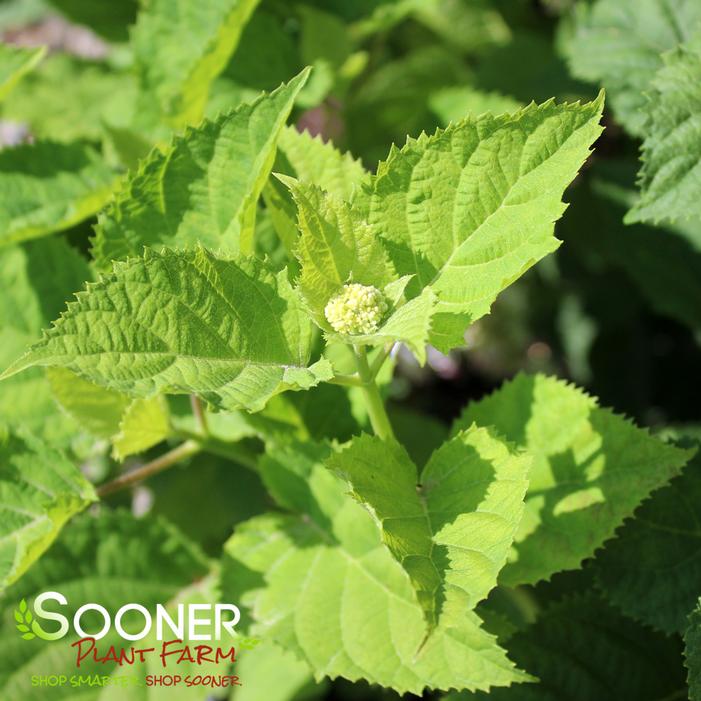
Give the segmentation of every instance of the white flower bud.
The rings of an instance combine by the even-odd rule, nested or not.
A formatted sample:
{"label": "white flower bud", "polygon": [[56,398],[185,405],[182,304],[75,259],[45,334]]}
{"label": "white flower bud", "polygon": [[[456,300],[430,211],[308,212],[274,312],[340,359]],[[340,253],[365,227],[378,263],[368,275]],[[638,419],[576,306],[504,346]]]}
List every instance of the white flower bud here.
{"label": "white flower bud", "polygon": [[373,286],[367,286],[356,283],[344,285],[341,292],[329,300],[324,310],[326,318],[336,332],[346,335],[363,334],[371,334],[377,330],[388,308],[387,303],[382,292]]}

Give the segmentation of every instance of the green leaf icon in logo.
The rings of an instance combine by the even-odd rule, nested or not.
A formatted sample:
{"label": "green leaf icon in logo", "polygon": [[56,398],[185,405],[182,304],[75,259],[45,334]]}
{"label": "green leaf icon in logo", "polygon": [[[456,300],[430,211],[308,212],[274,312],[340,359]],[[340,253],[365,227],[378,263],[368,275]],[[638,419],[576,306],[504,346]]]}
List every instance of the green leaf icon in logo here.
{"label": "green leaf icon in logo", "polygon": [[29,610],[25,599],[22,599],[19,605],[19,608],[14,610],[14,616],[17,623],[16,626],[23,639],[30,640],[36,637],[29,627],[32,622],[33,617],[31,612]]}
{"label": "green leaf icon in logo", "polygon": [[16,621],[16,627],[20,633],[22,638],[26,640],[31,640],[37,637],[46,640],[51,639],[49,635],[45,633],[34,619],[32,612],[29,609],[25,599],[21,599],[18,608],[14,610],[14,617]]}

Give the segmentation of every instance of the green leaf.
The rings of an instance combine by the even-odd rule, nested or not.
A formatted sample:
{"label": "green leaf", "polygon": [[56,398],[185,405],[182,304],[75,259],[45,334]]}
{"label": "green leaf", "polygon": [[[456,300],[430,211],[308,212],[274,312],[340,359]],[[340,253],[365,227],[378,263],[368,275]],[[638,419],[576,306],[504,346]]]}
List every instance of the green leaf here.
{"label": "green leaf", "polygon": [[26,123],[35,137],[54,141],[69,142],[83,139],[97,141],[102,138],[106,125],[125,127],[130,124],[134,116],[137,87],[136,81],[130,71],[118,71],[106,63],[84,60],[62,53],[52,53],[22,83],[9,100],[2,105],[3,118]]}
{"label": "green leaf", "polygon": [[302,60],[305,64],[318,66],[314,73],[328,71],[331,75],[340,68],[348,58],[354,48],[346,25],[336,16],[315,7],[301,5],[300,10],[301,27],[300,46],[300,52]]}
{"label": "green leaf", "polygon": [[356,344],[381,345],[403,341],[423,363],[435,301],[433,293],[429,290],[404,305],[403,295],[408,279],[398,279],[381,244],[357,210],[347,203],[315,186],[301,183],[290,178],[279,176],[292,190],[298,209],[298,221],[301,234],[297,245],[296,254],[301,266],[298,287],[317,325],[325,331],[330,341],[348,342],[348,338],[336,333],[326,318],[325,308],[330,299],[340,293],[346,283],[357,283],[375,287],[383,292],[390,306],[385,319],[373,334],[353,334],[352,339]]}
{"label": "green leaf", "polygon": [[435,451],[421,473],[400,445],[364,435],[355,439],[339,453],[331,455],[326,464],[333,472],[350,483],[354,497],[369,508],[381,527],[383,540],[412,581],[430,629],[437,624],[446,589],[453,586],[464,592],[467,605],[473,609],[495,586],[522,516],[530,459],[516,453],[486,429],[473,427],[462,432]]}
{"label": "green leaf", "polygon": [[224,564],[225,597],[250,604],[255,622],[252,633],[267,638],[296,653],[310,665],[317,679],[340,676],[350,680],[364,679],[403,692],[421,693],[424,688],[486,688],[529,679],[513,667],[492,637],[482,630],[462,591],[450,588],[436,629],[427,637],[426,623],[407,575],[380,540],[380,532],[370,515],[344,492],[344,484],[322,465],[330,449],[308,443],[276,451],[262,462],[262,475],[276,502],[293,513],[263,515],[239,526],[226,546],[227,558]]}
{"label": "green leaf", "polygon": [[58,367],[47,369],[47,375],[53,396],[64,410],[81,426],[97,437],[110,439],[118,430],[124,413],[131,401],[129,397],[121,393],[102,387],[82,378],[70,370]]}
{"label": "green leaf", "polygon": [[221,260],[202,248],[188,252],[167,251],[156,253],[147,249],[143,258],[116,265],[114,273],[87,288],[37,344],[7,371],[6,376],[32,365],[64,366],[97,384],[136,396],[148,397],[158,393],[195,393],[221,408],[259,410],[271,396],[285,389],[307,388],[331,377],[330,365],[323,360],[308,368],[313,329],[283,271],[277,275],[256,259]]}
{"label": "green leaf", "polygon": [[4,588],[18,579],[51,544],[67,521],[97,498],[91,485],[63,454],[50,448],[39,440],[25,435],[13,435],[0,431],[0,509],[3,513],[2,524],[0,531],[0,588]]}
{"label": "green leaf", "polygon": [[[126,603],[137,602],[152,610],[156,603],[167,604],[183,589],[208,574],[209,563],[198,548],[165,520],[151,517],[137,519],[127,512],[102,509],[98,516],[83,514],[68,525],[54,545],[6,594],[9,602],[24,598],[30,600],[46,590],[59,590],[69,601],[64,613],[70,618],[83,603],[97,601],[113,614]],[[32,686],[32,675],[45,675],[73,669],[85,676],[125,673],[125,668],[96,662],[89,657],[82,661],[80,670],[76,670],[76,649],[70,646],[78,637],[73,633],[59,642],[38,640],[30,645],[19,638],[5,610],[0,625],[0,644],[3,654],[0,664],[0,695],[4,701],[39,701],[46,693],[46,687]],[[57,697],[72,701],[97,701],[105,688],[82,686],[75,689],[67,685]],[[99,645],[123,647],[125,642],[113,629]],[[87,613],[82,620],[86,630],[98,630],[103,622],[99,615],[93,618]],[[115,686],[119,699],[126,699],[127,687]],[[129,672],[139,677],[145,668],[135,665]],[[137,686],[138,698],[142,701],[144,689]],[[45,624],[47,632],[54,629],[51,622]],[[170,668],[159,673],[172,673]]]}
{"label": "green leaf", "polygon": [[284,173],[295,177],[302,182],[318,186],[330,194],[347,201],[351,201],[354,195],[369,179],[369,175],[359,159],[354,158],[352,154],[338,150],[331,141],[324,142],[320,136],[313,136],[307,131],[299,132],[294,126],[288,126],[281,131],[278,145],[280,158],[285,167]]}
{"label": "green leaf", "polygon": [[133,24],[137,14],[138,0],[118,0],[109,3],[97,5],[91,0],[48,0],[52,5],[74,23],[89,27],[97,33],[113,41],[126,41],[128,37],[128,27]]}
{"label": "green leaf", "polygon": [[92,252],[102,270],[109,269],[110,261],[141,254],[143,247],[185,247],[200,243],[216,250],[251,252],[257,201],[274,161],[277,138],[293,106],[295,97],[309,74],[305,71],[272,93],[262,95],[250,105],[242,105],[212,121],[204,121],[197,129],[187,129],[184,135],[175,137],[165,151],[155,149],[130,176],[100,218]]}
{"label": "green leaf", "polygon": [[683,680],[677,643],[624,617],[591,594],[568,597],[559,603],[548,606],[533,625],[511,637],[508,644],[509,651],[521,666],[540,678],[540,683],[509,689],[497,689],[488,694],[456,694],[446,697],[445,701],[619,701],[626,699],[641,701],[659,701],[663,699],[682,699]]}
{"label": "green leaf", "polygon": [[230,701],[290,701],[310,701],[317,698],[323,698],[327,690],[326,685],[314,685],[309,667],[292,653],[283,650],[278,646],[264,641],[254,649],[243,654],[240,663],[236,663],[237,673],[243,682],[242,686],[235,688],[229,697]]}
{"label": "green leaf", "polygon": [[650,493],[676,476],[693,452],[662,443],[625,419],[597,406],[596,401],[571,385],[540,375],[520,375],[487,398],[469,405],[455,425],[456,431],[471,425],[492,426],[508,440],[525,449],[535,458],[526,501],[526,513],[516,536],[515,553],[500,575],[500,582],[510,586],[536,582],[562,570],[576,569],[603,544]]}
{"label": "green leaf", "polygon": [[[434,122],[428,106],[429,98],[438,88],[472,82],[472,73],[461,56],[445,45],[435,44],[417,48],[379,66],[363,80],[360,89],[356,90],[345,109],[346,118],[345,125],[349,147],[352,151],[361,154],[367,162],[375,162],[386,156],[388,143],[404,143],[407,134],[418,133]],[[415,5],[418,0],[411,0]]]}
{"label": "green leaf", "polygon": [[494,92],[484,92],[468,86],[455,86],[441,89],[430,96],[429,102],[431,109],[440,120],[442,125],[446,126],[451,122],[459,121],[469,114],[477,116],[487,112],[494,114],[517,111],[523,107],[522,103],[511,97]]}
{"label": "green leaf", "polygon": [[488,312],[497,295],[537,261],[560,245],[553,235],[554,223],[563,213],[562,194],[590,153],[590,147],[601,132],[599,122],[604,101],[602,96],[592,103],[556,105],[552,100],[539,106],[533,104],[512,115],[470,117],[431,136],[409,139],[401,150],[393,148],[387,160],[379,165],[370,200],[369,222],[375,236],[381,238],[399,275],[414,275],[407,292],[411,298],[428,286],[439,298],[429,341],[444,352],[462,343],[464,328]]}
{"label": "green leaf", "polygon": [[29,49],[0,44],[0,102],[4,100],[22,78],[39,64],[46,52],[46,47],[33,48]]}
{"label": "green leaf", "polygon": [[404,405],[392,404],[387,407],[391,425],[400,444],[404,447],[411,458],[419,467],[424,466],[434,451],[448,439],[448,426],[433,415],[417,411]]}
{"label": "green leaf", "polygon": [[154,96],[160,105],[164,118],[175,128],[194,123],[202,118],[212,81],[223,71],[236,47],[242,32],[259,0],[216,0],[205,3],[194,3],[187,0],[153,0],[141,8],[131,36],[143,96]]}
{"label": "green leaf", "polygon": [[170,435],[171,431],[166,403],[162,397],[158,396],[145,399],[135,399],[126,408],[120,420],[118,432],[112,436],[114,458],[122,461],[130,455],[142,452],[161,442]]}
{"label": "green leaf", "polygon": [[88,145],[80,143],[62,144],[46,141],[4,149],[0,153],[0,246],[42,236],[66,229],[95,214],[109,198],[115,185],[115,175],[94,149]]}
{"label": "green leaf", "polygon": [[298,287],[320,327],[328,331],[332,330],[324,314],[324,309],[330,298],[339,292],[346,283],[354,282],[382,289],[396,278],[381,244],[374,236],[368,225],[350,205],[316,186],[304,183],[285,177],[283,181],[292,191],[298,210],[298,224],[301,232],[296,251],[301,267]]}
{"label": "green leaf", "polygon": [[672,49],[692,36],[701,23],[701,6],[694,0],[679,0],[673,3],[657,0],[598,0],[592,5],[578,4],[574,34],[567,48],[571,70],[577,77],[603,85],[609,95],[612,107],[618,119],[630,133],[637,136],[643,133],[646,117],[643,109],[647,103],[646,92],[654,75],[662,65],[661,53]]}
{"label": "green leaf", "polygon": [[[303,183],[316,186],[345,201],[351,201],[363,183],[369,180],[369,175],[360,162],[349,153],[344,153],[335,148],[331,142],[325,142],[319,137],[313,137],[307,131],[299,132],[295,127],[289,126],[284,128],[280,134],[275,171],[295,178]],[[277,179],[272,178],[262,192],[267,207],[270,212],[275,229],[290,254],[296,250],[298,236],[297,221],[297,209],[287,188]]]}
{"label": "green leaf", "polygon": [[432,30],[444,41],[463,51],[475,52],[494,45],[504,44],[511,39],[511,30],[491,0],[473,0],[469,3],[464,3],[459,0],[420,0],[414,3],[416,19]]}
{"label": "green leaf", "polygon": [[701,503],[701,458],[698,453],[685,468],[682,475],[671,481],[669,485],[659,490],[635,512],[634,518],[626,522],[616,535],[596,557],[594,564],[598,582],[607,597],[627,615],[669,634],[683,631],[687,625],[687,616],[694,607],[701,591],[701,533],[699,529],[697,504]]}
{"label": "green leaf", "polygon": [[[41,337],[41,332],[61,311],[67,298],[91,276],[87,262],[61,238],[46,238],[22,244],[0,248],[0,286],[3,292],[0,296],[0,367],[5,368]],[[37,367],[5,382],[0,391],[0,421],[16,425],[23,425],[43,436],[50,435],[57,438],[59,434],[74,430],[72,422],[58,411],[43,370]]]}
{"label": "green leaf", "polygon": [[688,626],[684,635],[685,651],[685,663],[688,670],[687,682],[689,689],[689,697],[690,701],[697,701],[701,700],[701,604],[697,604],[696,608],[690,613]]}
{"label": "green leaf", "polygon": [[[167,470],[155,476],[148,483],[154,494],[152,514],[163,516],[180,529],[187,532],[189,538],[196,542],[211,556],[220,558],[222,546],[237,524],[265,511],[270,500],[257,472],[240,468],[229,459],[206,453],[201,453],[192,457],[184,469]],[[193,514],[206,514],[206,518],[193,519]]]}
{"label": "green leaf", "polygon": [[245,27],[235,52],[224,71],[213,87],[213,101],[217,100],[216,91],[225,82],[241,91],[252,90],[256,93],[262,90],[271,90],[303,67],[299,54],[296,31],[297,27],[290,25],[285,16],[263,6],[256,10]]}
{"label": "green leaf", "polygon": [[695,302],[701,297],[701,228],[694,220],[666,226],[663,230],[647,225],[638,224],[627,226],[622,223],[626,212],[634,203],[637,196],[634,186],[636,164],[632,161],[611,160],[597,165],[596,176],[579,188],[560,230],[560,234],[567,243],[568,249],[599,278],[603,271],[612,268],[611,274],[623,274],[631,279],[652,310],[687,325],[692,329],[701,328],[701,306]]}
{"label": "green leaf", "polygon": [[664,56],[664,65],[652,80],[644,112],[647,118],[644,128],[645,138],[642,149],[642,166],[639,177],[642,196],[626,217],[626,223],[646,221],[654,223],[701,218],[698,192],[701,185],[701,86],[701,38]]}

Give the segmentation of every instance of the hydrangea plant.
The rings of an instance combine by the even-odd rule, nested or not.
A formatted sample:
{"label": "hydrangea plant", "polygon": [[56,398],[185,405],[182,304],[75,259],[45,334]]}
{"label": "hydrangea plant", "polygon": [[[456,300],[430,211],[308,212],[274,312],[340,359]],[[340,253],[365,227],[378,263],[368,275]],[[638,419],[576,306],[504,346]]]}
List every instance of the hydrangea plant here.
{"label": "hydrangea plant", "polygon": [[[435,441],[426,422],[403,431],[386,403],[387,382],[400,351],[424,366],[431,348],[446,354],[466,345],[466,334],[513,282],[560,245],[554,225],[566,213],[565,192],[583,167],[602,132],[604,93],[589,101],[503,102],[504,113],[468,111],[429,133],[410,134],[370,171],[351,155],[288,124],[293,110],[319,92],[330,74],[340,81],[361,58],[318,49],[323,57],[273,89],[208,114],[209,99],[257,4],[247,0],[194,3],[154,0],[140,10],[130,41],[135,70],[133,113],[105,128],[121,172],[89,142],[37,141],[0,154],[0,211],[1,336],[0,459],[0,583],[21,608],[1,632],[0,697],[29,699],[28,673],[71,658],[53,643],[16,635],[30,635],[25,602],[47,586],[99,593],[104,604],[117,607],[134,589],[147,602],[220,599],[242,606],[244,632],[265,642],[240,664],[264,681],[274,670],[293,680],[283,698],[291,700],[310,678],[360,680],[399,692],[448,698],[595,698],[579,694],[609,684],[587,676],[562,697],[539,683],[545,648],[575,657],[593,654],[607,681],[612,660],[643,690],[655,688],[658,638],[632,621],[634,617],[673,633],[696,604],[689,595],[666,601],[655,561],[616,556],[616,547],[643,534],[664,549],[687,552],[678,527],[666,528],[658,506],[674,489],[696,490],[694,472],[681,472],[695,448],[662,441],[571,384],[550,376],[521,374],[465,409]],[[166,497],[143,520],[118,508],[128,488],[156,483],[173,466],[184,466],[189,535],[181,534],[164,516],[179,516]],[[662,164],[670,117],[651,127],[642,216],[665,209],[669,199],[653,187]],[[610,610],[591,590],[573,595],[553,576],[576,571],[619,531],[620,539],[587,571],[630,619]],[[360,37],[417,11],[426,25],[445,28],[445,17],[423,7],[386,9],[354,27]],[[0,59],[5,76],[0,99],[36,65],[37,54],[11,51]],[[669,57],[652,87],[664,94],[663,77],[693,74],[699,53],[694,45]],[[232,502],[238,511],[231,537],[205,555],[210,525]],[[55,234],[97,214],[88,252]],[[528,591],[548,586],[566,590],[556,606],[533,613]],[[656,664],[639,664],[639,645],[607,657],[606,651],[639,634]],[[636,597],[636,566],[660,604],[654,613]],[[698,610],[687,633],[690,661],[698,667]],[[124,688],[119,698],[142,700],[143,688]],[[302,20],[334,28],[307,7]],[[642,503],[647,519],[625,523]],[[207,485],[205,502],[198,504],[194,484]],[[88,660],[85,675],[106,670]],[[570,620],[584,633],[568,638]],[[614,105],[628,115],[625,94]]]}

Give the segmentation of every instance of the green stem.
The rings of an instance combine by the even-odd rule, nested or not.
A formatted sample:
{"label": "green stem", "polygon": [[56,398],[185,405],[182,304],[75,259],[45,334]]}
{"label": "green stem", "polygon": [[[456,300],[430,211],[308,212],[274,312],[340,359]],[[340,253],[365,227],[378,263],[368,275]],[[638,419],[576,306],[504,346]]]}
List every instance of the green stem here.
{"label": "green stem", "polygon": [[383,440],[394,439],[394,433],[388,418],[383,401],[371,370],[368,364],[366,352],[364,347],[356,347],[355,352],[358,374],[362,382],[361,388],[363,392],[369,417],[374,433]]}
{"label": "green stem", "polygon": [[201,401],[199,397],[193,394],[194,395],[190,395],[191,405],[192,411],[198,426],[203,436],[209,436],[209,431],[207,419],[205,411]]}
{"label": "green stem", "polygon": [[210,435],[204,438],[197,434],[184,430],[178,430],[175,434],[178,438],[190,440],[198,443],[202,452],[213,454],[233,461],[244,467],[253,471],[257,471],[258,456],[256,452],[243,445],[239,442],[229,442],[218,439]]}
{"label": "green stem", "polygon": [[363,384],[360,378],[356,375],[340,375],[336,375],[329,380],[329,383],[344,386],[355,387],[359,387]]}
{"label": "green stem", "polygon": [[115,479],[100,486],[97,490],[97,494],[101,498],[146,479],[164,470],[201,451],[202,447],[197,441],[188,440],[170,451],[149,462],[119,476]]}
{"label": "green stem", "polygon": [[370,367],[372,377],[375,379],[378,375],[382,368],[385,362],[390,355],[395,345],[394,343],[388,344],[380,351]]}

